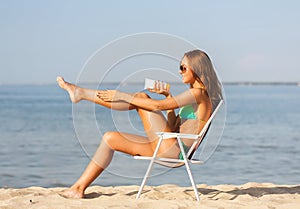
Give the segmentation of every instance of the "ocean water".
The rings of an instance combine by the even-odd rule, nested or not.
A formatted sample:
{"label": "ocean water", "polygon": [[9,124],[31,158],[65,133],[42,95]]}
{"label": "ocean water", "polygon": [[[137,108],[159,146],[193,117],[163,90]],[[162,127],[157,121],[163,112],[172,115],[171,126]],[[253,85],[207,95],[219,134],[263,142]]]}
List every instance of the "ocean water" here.
{"label": "ocean water", "polygon": [[[0,86],[0,187],[16,187],[41,186],[46,187],[69,186],[77,179],[85,168],[101,140],[101,136],[107,131],[125,131],[143,135],[142,125],[135,111],[127,112],[112,111],[85,101],[72,106],[66,93],[55,85],[17,85],[15,86]],[[192,170],[197,184],[201,183],[213,185],[220,184],[242,184],[248,182],[270,182],[280,184],[300,184],[300,135],[299,131],[300,119],[300,88],[296,86],[284,85],[263,85],[251,86],[225,85],[227,115],[223,134],[220,141],[215,141],[216,148],[203,165],[193,165]],[[148,162],[135,160],[130,156],[120,153],[115,153],[114,159],[108,168],[93,184],[106,186],[129,185],[139,185],[146,170]],[[189,187],[190,183],[184,167],[172,170],[159,166],[155,166],[152,176],[147,183],[149,185],[176,184]],[[142,85],[122,86],[126,90],[137,90],[142,89]],[[111,84],[104,88],[114,88],[115,86]],[[178,92],[181,87],[174,86]],[[200,152],[205,152],[205,148]]]}

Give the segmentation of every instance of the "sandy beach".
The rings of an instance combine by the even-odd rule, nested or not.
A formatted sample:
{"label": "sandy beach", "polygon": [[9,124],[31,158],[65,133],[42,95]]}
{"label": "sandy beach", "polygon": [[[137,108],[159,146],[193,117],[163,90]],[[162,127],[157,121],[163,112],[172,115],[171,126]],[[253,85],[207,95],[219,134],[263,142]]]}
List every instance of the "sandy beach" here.
{"label": "sandy beach", "polygon": [[0,188],[0,209],[13,208],[65,209],[70,208],[74,209],[85,208],[143,208],[165,208],[179,209],[190,208],[228,208],[232,209],[237,208],[246,208],[287,209],[285,208],[294,209],[299,208],[300,202],[300,185],[277,185],[270,183],[249,183],[241,185],[220,185],[212,186],[201,184],[196,186],[201,194],[201,198],[200,202],[195,201],[194,193],[191,187],[180,187],[176,185],[146,186],[140,199],[136,200],[135,197],[139,186],[124,186],[110,187],[92,186],[88,188],[84,199],[67,199],[57,194],[66,188],[53,188],[31,187],[18,189],[10,188]]}

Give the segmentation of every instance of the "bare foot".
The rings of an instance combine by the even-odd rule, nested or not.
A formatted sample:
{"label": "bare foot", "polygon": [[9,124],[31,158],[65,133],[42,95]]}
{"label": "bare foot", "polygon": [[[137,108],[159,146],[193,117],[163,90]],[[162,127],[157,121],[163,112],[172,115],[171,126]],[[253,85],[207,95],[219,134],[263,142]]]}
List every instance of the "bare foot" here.
{"label": "bare foot", "polygon": [[72,199],[77,199],[84,198],[84,194],[78,191],[73,190],[69,189],[68,189],[60,193],[59,194],[59,195],[65,198]]}
{"label": "bare foot", "polygon": [[57,82],[60,87],[68,92],[71,100],[74,103],[76,103],[80,101],[81,100],[76,93],[76,86],[73,84],[66,82],[62,77],[58,76],[57,78]]}

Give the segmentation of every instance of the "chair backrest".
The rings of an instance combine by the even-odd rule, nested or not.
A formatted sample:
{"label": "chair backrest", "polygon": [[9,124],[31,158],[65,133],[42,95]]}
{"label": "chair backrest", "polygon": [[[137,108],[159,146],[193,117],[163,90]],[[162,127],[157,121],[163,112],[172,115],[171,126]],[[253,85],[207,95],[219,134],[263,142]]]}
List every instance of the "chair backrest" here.
{"label": "chair backrest", "polygon": [[[191,160],[194,154],[198,148],[208,132],[209,129],[211,125],[212,121],[223,103],[223,99],[222,101],[221,99],[219,103],[202,129],[196,140],[194,141],[187,154],[187,158]],[[172,162],[162,161],[156,160],[155,163],[164,166],[174,168],[180,167],[184,165],[184,163],[182,162]]]}
{"label": "chair backrest", "polygon": [[188,159],[192,159],[193,156],[196,151],[202,142],[208,132],[211,125],[212,121],[220,108],[223,103],[223,99],[222,101],[221,99],[219,103],[204,126],[198,136],[198,139],[194,141],[194,142],[190,148],[187,154]]}

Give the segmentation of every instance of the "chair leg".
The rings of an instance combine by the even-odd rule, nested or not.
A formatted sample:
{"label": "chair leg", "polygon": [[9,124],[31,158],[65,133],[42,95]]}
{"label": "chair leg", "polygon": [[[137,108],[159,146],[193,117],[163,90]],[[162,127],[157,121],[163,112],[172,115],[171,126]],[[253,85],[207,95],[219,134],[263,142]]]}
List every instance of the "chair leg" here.
{"label": "chair leg", "polygon": [[198,191],[192,174],[189,163],[187,159],[187,157],[185,151],[181,142],[181,141],[180,137],[177,137],[177,140],[182,154],[184,159],[184,161],[188,175],[189,177],[194,190],[194,191],[197,201],[200,201],[200,199]]}
{"label": "chair leg", "polygon": [[157,155],[158,151],[163,139],[161,136],[160,138],[157,145],[151,160],[149,164],[148,168],[142,182],[136,197],[137,200],[139,198],[142,192],[147,180],[150,175],[153,165],[155,161],[155,159]]}
{"label": "chair leg", "polygon": [[151,172],[153,165],[154,161],[152,159],[149,165],[145,175],[141,184],[138,192],[136,198],[137,199],[139,198],[142,192],[148,178]]}
{"label": "chair leg", "polygon": [[197,201],[200,201],[199,193],[198,191],[195,183],[194,180],[192,173],[190,169],[190,166],[187,164],[186,163],[186,167],[190,180],[193,187],[194,191]]}

